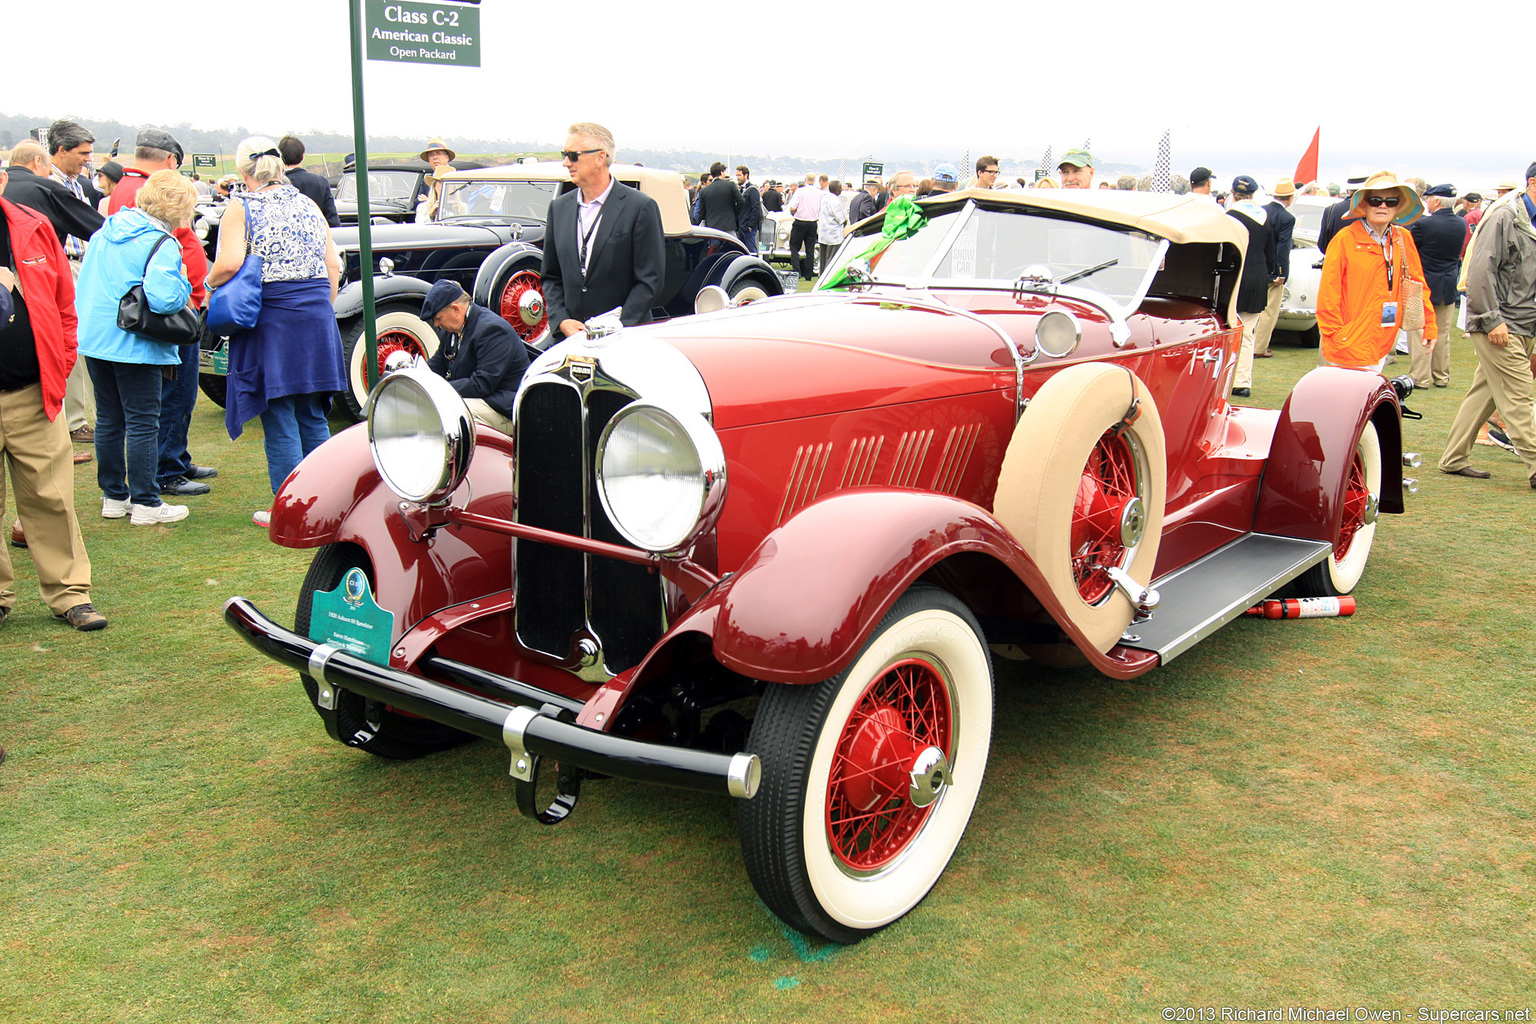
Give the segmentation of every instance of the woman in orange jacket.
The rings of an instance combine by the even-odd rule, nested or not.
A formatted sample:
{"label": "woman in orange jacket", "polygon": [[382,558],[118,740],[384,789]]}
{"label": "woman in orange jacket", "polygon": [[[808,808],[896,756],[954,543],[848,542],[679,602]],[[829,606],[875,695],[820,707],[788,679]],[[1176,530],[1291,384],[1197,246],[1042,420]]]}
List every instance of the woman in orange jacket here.
{"label": "woman in orange jacket", "polygon": [[1329,365],[1380,371],[1391,351],[1412,291],[1423,312],[1423,345],[1432,350],[1438,336],[1433,307],[1417,250],[1409,233],[1398,229],[1418,219],[1424,208],[1412,187],[1400,183],[1391,172],[1383,171],[1372,176],[1354,195],[1349,215],[1354,218],[1330,240],[1324,263],[1317,310],[1322,362]]}

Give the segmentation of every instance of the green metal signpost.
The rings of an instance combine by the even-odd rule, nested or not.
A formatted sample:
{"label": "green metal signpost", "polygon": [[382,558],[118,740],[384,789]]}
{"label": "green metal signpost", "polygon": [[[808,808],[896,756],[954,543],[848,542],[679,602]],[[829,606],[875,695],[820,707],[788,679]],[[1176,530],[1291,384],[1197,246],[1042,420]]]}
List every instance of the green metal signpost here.
{"label": "green metal signpost", "polygon": [[364,0],[350,0],[350,18],[354,140],[359,238],[359,264],[363,298],[365,342],[364,384],[371,390],[378,375],[368,178],[368,156],[365,127],[362,71],[363,41],[367,40],[367,59],[375,60],[469,67],[480,67],[480,36],[478,0],[443,0],[437,3],[420,0],[366,0],[366,20],[364,16]]}

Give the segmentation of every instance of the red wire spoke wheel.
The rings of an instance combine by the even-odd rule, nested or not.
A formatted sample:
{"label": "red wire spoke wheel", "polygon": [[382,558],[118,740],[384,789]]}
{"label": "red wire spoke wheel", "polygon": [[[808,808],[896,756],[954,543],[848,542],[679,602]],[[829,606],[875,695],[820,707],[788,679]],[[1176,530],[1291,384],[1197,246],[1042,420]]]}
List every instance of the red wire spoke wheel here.
{"label": "red wire spoke wheel", "polygon": [[1380,441],[1374,425],[1367,421],[1357,441],[1352,460],[1338,499],[1339,520],[1330,557],[1307,571],[1296,583],[1301,596],[1341,596],[1351,592],[1362,577],[1373,545],[1382,479],[1382,457]]}
{"label": "red wire spoke wheel", "polygon": [[772,912],[798,929],[837,942],[852,942],[893,922],[915,907],[937,883],[965,831],[981,786],[991,735],[993,695],[990,655],[975,617],[952,594],[921,584],[899,596],[846,670],[815,685],[769,685],[760,703],[746,748],[762,758],[763,782],[757,796],[739,805],[743,857],[755,888]]}
{"label": "red wire spoke wheel", "polygon": [[1089,456],[1079,481],[1072,516],[1071,547],[1072,571],[1083,602],[1094,604],[1104,599],[1114,584],[1105,571],[1106,567],[1123,567],[1126,561],[1127,517],[1141,501],[1134,451],[1116,429],[1103,434]]}
{"label": "red wire spoke wheel", "polygon": [[547,313],[541,289],[541,279],[539,273],[530,269],[515,271],[506,281],[501,290],[498,302],[498,314],[510,323],[521,338],[526,341],[540,334],[547,325]]}

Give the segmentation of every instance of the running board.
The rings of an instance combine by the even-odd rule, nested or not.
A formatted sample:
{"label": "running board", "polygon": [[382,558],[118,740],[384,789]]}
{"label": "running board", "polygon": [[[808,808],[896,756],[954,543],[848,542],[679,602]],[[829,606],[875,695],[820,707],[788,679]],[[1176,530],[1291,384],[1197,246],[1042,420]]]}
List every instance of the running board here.
{"label": "running board", "polygon": [[1330,555],[1333,547],[1326,542],[1252,533],[1232,542],[1193,563],[1151,583],[1162,599],[1151,619],[1131,625],[1119,646],[1156,653],[1164,665]]}

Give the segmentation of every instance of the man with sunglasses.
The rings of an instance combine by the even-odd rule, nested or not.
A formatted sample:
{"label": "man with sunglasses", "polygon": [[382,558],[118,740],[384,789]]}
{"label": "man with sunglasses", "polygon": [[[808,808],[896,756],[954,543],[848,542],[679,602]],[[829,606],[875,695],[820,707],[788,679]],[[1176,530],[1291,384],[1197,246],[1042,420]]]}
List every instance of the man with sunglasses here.
{"label": "man with sunglasses", "polygon": [[559,196],[550,205],[543,248],[542,285],[549,321],[558,340],[586,330],[589,318],[617,309],[625,327],[652,321],[651,304],[660,288],[666,264],[660,209],[652,198],[613,179],[609,171],[616,149],[612,133],[594,122],[570,125],[562,159],[575,187]]}
{"label": "man with sunglasses", "polygon": [[1478,358],[1471,385],[1457,413],[1438,467],[1443,473],[1482,479],[1492,474],[1471,465],[1470,454],[1479,428],[1496,408],[1504,420],[1508,436],[1521,459],[1532,489],[1536,489],[1536,386],[1531,363],[1536,356],[1536,162],[1527,168],[1525,191],[1495,202],[1482,218],[1472,242],[1466,268],[1467,329]]}

